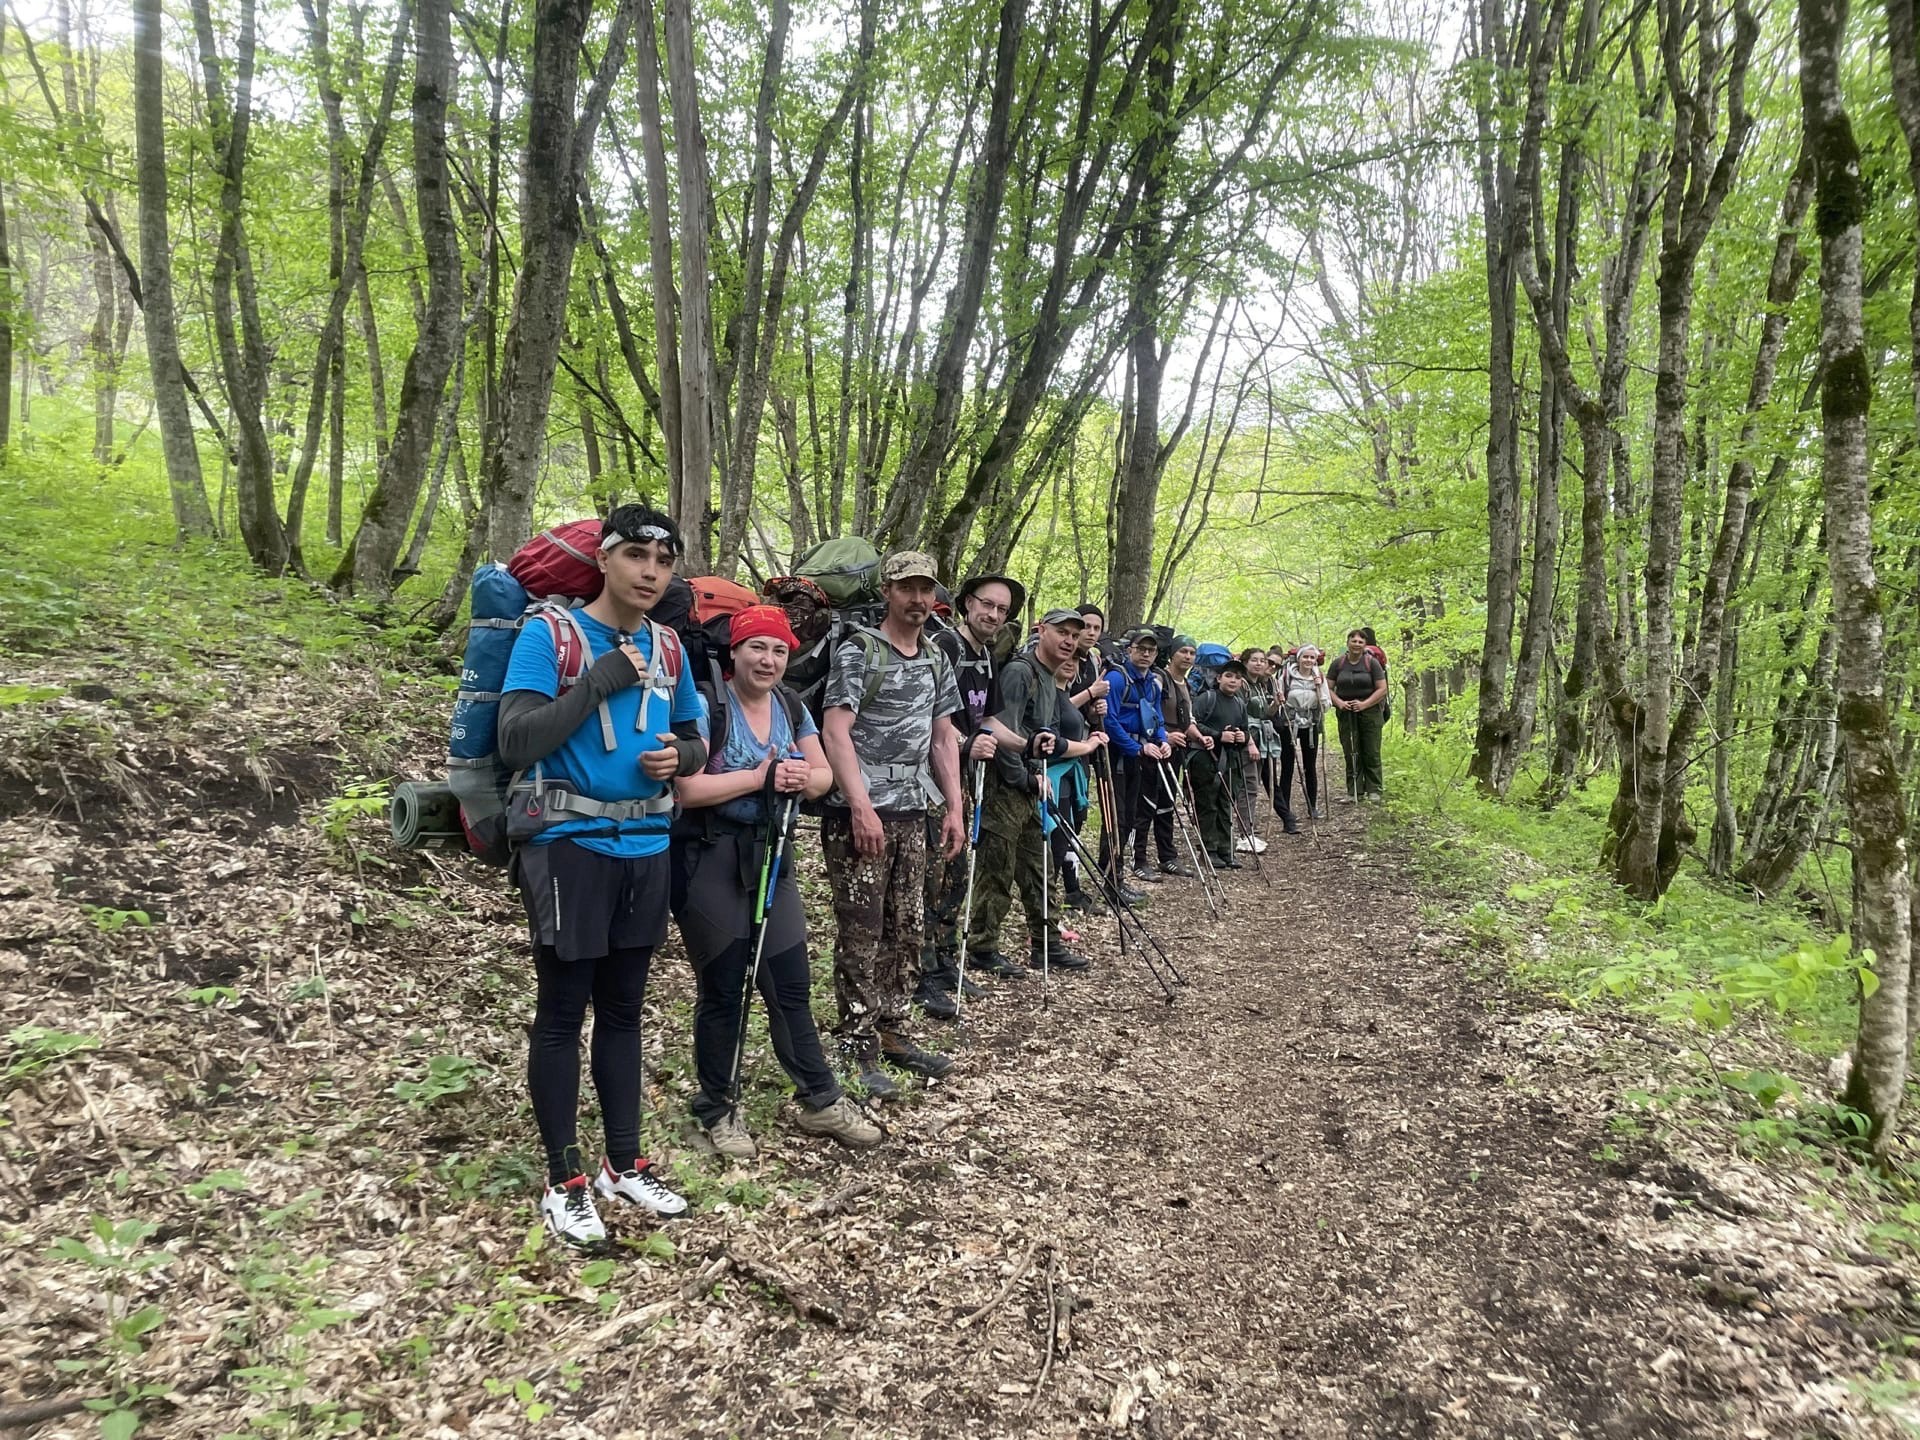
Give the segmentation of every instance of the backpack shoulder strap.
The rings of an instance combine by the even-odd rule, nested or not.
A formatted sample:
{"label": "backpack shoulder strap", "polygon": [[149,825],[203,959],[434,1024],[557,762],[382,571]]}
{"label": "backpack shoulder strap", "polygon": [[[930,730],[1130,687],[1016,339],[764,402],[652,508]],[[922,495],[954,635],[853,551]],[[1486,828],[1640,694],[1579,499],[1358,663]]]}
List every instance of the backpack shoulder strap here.
{"label": "backpack shoulder strap", "polygon": [[884,645],[875,633],[864,627],[855,629],[852,637],[861,647],[865,661],[866,675],[861,698],[860,710],[864,711],[870,706],[879,693],[889,661],[890,646]]}
{"label": "backpack shoulder strap", "polygon": [[[549,626],[556,654],[559,693],[564,694],[580,681],[589,666],[592,652],[589,638],[575,610],[550,601],[540,601],[529,607],[522,620],[536,616]],[[618,748],[609,706],[603,700],[597,708],[603,746],[609,754]]]}
{"label": "backpack shoulder strap", "polygon": [[785,685],[781,684],[775,690],[786,713],[789,724],[790,734],[797,748],[801,733],[801,718],[804,712],[804,704],[800,697]]}

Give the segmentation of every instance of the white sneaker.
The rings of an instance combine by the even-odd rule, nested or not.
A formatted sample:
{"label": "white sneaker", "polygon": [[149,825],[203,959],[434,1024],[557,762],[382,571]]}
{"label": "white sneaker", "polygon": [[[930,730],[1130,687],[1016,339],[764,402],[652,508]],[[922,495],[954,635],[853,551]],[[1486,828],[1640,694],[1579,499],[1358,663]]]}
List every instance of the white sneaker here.
{"label": "white sneaker", "polygon": [[595,1205],[593,1190],[582,1174],[559,1186],[551,1186],[544,1193],[541,1204],[542,1217],[548,1232],[564,1243],[578,1248],[593,1249],[604,1245],[608,1234]]}
{"label": "white sneaker", "polygon": [[1243,853],[1264,854],[1267,848],[1267,843],[1259,836],[1243,836],[1235,842],[1235,852]]}
{"label": "white sneaker", "polygon": [[608,1161],[603,1157],[602,1169],[593,1186],[599,1194],[610,1199],[617,1199],[642,1209],[659,1218],[673,1218],[685,1214],[688,1208],[686,1200],[670,1189],[655,1176],[650,1165],[644,1165],[618,1173],[612,1170]]}
{"label": "white sneaker", "polygon": [[726,1113],[707,1129],[706,1137],[715,1150],[723,1156],[739,1161],[750,1162],[758,1158],[757,1147],[737,1107]]}

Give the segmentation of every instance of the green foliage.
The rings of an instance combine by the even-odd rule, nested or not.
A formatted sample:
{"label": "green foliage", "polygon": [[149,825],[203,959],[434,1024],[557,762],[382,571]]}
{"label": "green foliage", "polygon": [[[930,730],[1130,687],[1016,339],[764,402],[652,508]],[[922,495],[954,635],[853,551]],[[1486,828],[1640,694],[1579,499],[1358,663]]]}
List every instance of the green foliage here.
{"label": "green foliage", "polygon": [[113,934],[131,924],[141,928],[149,928],[153,923],[148,912],[142,909],[118,909],[95,905],[86,905],[82,908],[95,926],[104,933]]}
{"label": "green foliage", "polygon": [[461,1056],[444,1054],[432,1057],[421,1078],[397,1080],[391,1088],[395,1096],[418,1108],[427,1108],[448,1098],[467,1094],[491,1072],[484,1064]]}
{"label": "green foliage", "polygon": [[0,1091],[9,1088],[18,1081],[32,1075],[65,1058],[99,1048],[100,1042],[95,1036],[60,1031],[35,1025],[15,1027],[6,1037],[8,1045],[4,1066],[0,1068]]}

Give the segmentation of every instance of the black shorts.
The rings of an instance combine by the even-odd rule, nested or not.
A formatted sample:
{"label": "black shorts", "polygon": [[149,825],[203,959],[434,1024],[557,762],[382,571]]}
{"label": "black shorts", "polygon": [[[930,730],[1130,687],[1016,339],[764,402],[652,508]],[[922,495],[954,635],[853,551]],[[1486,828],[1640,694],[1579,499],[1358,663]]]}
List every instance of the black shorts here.
{"label": "black shorts", "polygon": [[533,945],[552,947],[562,961],[600,959],[613,949],[657,948],[666,937],[669,905],[669,854],[664,850],[651,856],[628,858],[607,856],[562,838],[546,845],[525,845],[515,852],[511,875],[521,891]]}

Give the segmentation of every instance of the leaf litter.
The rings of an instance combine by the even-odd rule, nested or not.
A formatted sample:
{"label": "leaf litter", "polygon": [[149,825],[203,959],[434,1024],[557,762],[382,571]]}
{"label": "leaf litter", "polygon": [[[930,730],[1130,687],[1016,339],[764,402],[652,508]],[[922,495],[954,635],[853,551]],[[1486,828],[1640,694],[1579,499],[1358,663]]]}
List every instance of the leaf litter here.
{"label": "leaf litter", "polygon": [[[1673,1436],[1895,1435],[1916,1280],[1806,1181],[1709,1152],[1612,1166],[1599,1160],[1619,1051],[1658,1044],[1624,1020],[1551,1011],[1474,978],[1467,948],[1422,920],[1398,839],[1349,810],[1228,879],[1229,913],[1212,921],[1192,881],[1155,886],[1145,917],[1192,982],[1169,1008],[1103,918],[1081,924],[1090,973],[997,988],[958,1031],[922,1028],[961,1057],[952,1077],[887,1110],[888,1143],[856,1155],[791,1130],[762,1028],[748,1056],[760,1162],[724,1170],[685,1133],[691,979],[674,943],[656,961],[645,1029],[650,1142],[697,1203],[694,1218],[655,1229],[618,1219],[607,1257],[560,1254],[538,1242],[536,1145],[520,1076],[532,994],[517,905],[502,877],[449,855],[392,853],[376,817],[336,803],[356,779],[436,771],[444,687],[331,661],[222,660],[171,682],[123,648],[12,676],[50,695],[0,713],[0,1190],[7,1198],[0,1290],[0,1421],[43,1413],[36,1435],[100,1434],[82,1399],[138,1411],[142,1434],[636,1435]],[[831,936],[814,848],[802,845],[817,947]]]}

